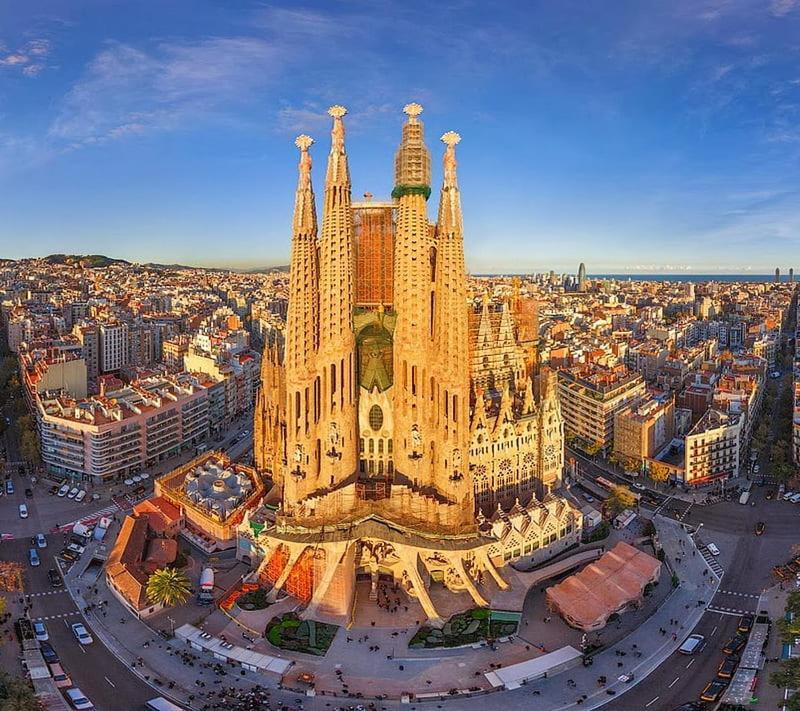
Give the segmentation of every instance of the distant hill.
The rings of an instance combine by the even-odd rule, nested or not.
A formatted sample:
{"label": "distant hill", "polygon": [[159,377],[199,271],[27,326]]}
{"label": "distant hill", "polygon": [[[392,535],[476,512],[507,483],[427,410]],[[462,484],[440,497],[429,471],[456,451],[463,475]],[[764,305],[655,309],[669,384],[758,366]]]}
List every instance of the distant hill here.
{"label": "distant hill", "polygon": [[285,272],[289,272],[289,265],[277,265],[279,266],[262,267],[252,268],[240,270],[236,270],[244,273],[264,273]]}
{"label": "distant hill", "polygon": [[[160,270],[172,270],[193,269],[211,272],[220,271],[233,271],[248,274],[284,272],[289,272],[289,265],[268,266],[243,269],[232,269],[228,267],[200,267],[174,263],[170,264],[154,263],[150,262],[142,264],[133,263],[127,260],[100,255],[58,254],[51,254],[41,259],[50,264],[77,265],[81,264],[89,268],[102,268],[114,265],[126,266]],[[0,257],[0,263],[5,261]],[[12,263],[16,260],[7,260]]]}
{"label": "distant hill", "polygon": [[47,263],[54,264],[76,265],[81,263],[91,268],[101,268],[116,264],[123,265],[130,265],[131,263],[125,260],[112,258],[102,255],[80,255],[52,254],[43,258]]}

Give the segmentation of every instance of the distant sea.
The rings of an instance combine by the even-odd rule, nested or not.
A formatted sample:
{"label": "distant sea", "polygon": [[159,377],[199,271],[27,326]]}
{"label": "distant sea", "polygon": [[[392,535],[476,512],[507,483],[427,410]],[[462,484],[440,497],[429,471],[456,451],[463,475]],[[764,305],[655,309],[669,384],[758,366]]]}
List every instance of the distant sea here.
{"label": "distant sea", "polygon": [[[774,282],[774,274],[694,274],[680,273],[640,274],[625,273],[621,274],[587,274],[587,279],[612,279],[620,281],[688,282],[707,282],[711,281],[722,282]],[[509,273],[502,273],[506,277],[512,276],[531,277],[531,272],[519,274]],[[500,274],[474,274],[478,277],[485,277],[500,276]],[[788,275],[782,274],[780,280],[784,283],[788,283]],[[800,273],[797,278],[800,282]]]}
{"label": "distant sea", "polygon": [[[774,274],[741,274],[737,275],[719,274],[700,274],[670,273],[668,274],[597,274],[587,275],[587,279],[612,279],[620,281],[628,281],[683,282],[707,282],[711,281],[722,282],[774,282]],[[788,275],[781,275],[780,281],[788,284]]]}

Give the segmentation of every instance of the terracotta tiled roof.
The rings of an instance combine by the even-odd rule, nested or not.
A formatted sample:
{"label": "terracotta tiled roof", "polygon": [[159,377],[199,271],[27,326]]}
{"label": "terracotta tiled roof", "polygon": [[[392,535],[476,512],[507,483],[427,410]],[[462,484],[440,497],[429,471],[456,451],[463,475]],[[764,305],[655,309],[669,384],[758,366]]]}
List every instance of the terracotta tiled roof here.
{"label": "terracotta tiled roof", "polygon": [[611,614],[619,611],[640,597],[646,584],[656,579],[660,572],[661,564],[658,560],[626,543],[620,541],[613,549],[607,552],[599,559],[555,586],[548,588],[546,595],[549,607],[557,610],[573,625],[582,629],[595,629],[603,625]]}

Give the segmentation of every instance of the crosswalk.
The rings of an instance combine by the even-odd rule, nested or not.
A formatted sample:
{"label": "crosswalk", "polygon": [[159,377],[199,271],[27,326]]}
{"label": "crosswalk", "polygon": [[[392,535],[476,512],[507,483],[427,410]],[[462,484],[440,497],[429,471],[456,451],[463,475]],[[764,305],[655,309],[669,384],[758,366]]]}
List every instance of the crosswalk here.
{"label": "crosswalk", "polygon": [[[757,601],[761,598],[759,594],[719,589],[716,594],[715,599],[719,604],[713,602],[706,608],[710,611],[722,614],[735,615],[752,614],[756,612],[757,604],[751,601]],[[720,596],[727,598],[734,598],[733,600],[725,599],[719,600]]]}
{"label": "crosswalk", "polygon": [[718,562],[713,554],[704,546],[699,549],[701,554],[711,569],[718,579],[721,579],[724,574],[724,570]]}
{"label": "crosswalk", "polygon": [[694,506],[694,502],[690,502],[686,509],[680,514],[676,517],[676,521],[682,522],[689,513],[693,506]]}
{"label": "crosswalk", "polygon": [[27,593],[27,597],[32,598],[37,597],[41,597],[55,595],[64,594],[67,590],[53,590],[51,591],[47,591],[35,592]]}
{"label": "crosswalk", "polygon": [[716,594],[721,594],[740,597],[754,599],[759,599],[760,595],[758,594],[735,591],[722,590],[718,590]]}
{"label": "crosswalk", "polygon": [[115,514],[122,510],[118,503],[113,503],[98,511],[71,522],[60,526],[56,530],[56,532],[66,532],[71,531],[74,526],[79,523],[86,525],[95,523],[101,518],[105,516],[110,516]]}
{"label": "crosswalk", "polygon": [[746,614],[753,614],[756,610],[748,609],[742,609],[720,606],[712,605],[707,606],[707,611],[725,615],[738,616]]}
{"label": "crosswalk", "polygon": [[62,619],[75,616],[80,616],[80,612],[78,610],[74,610],[68,612],[33,618],[31,618],[35,621],[48,621],[53,620]]}

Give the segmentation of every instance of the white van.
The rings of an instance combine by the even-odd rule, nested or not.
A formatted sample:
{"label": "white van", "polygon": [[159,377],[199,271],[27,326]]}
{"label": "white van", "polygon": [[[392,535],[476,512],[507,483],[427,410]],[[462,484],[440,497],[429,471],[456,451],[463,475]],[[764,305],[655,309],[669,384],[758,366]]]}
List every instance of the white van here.
{"label": "white van", "polygon": [[704,636],[697,634],[691,634],[684,642],[678,650],[681,654],[690,655],[701,650],[705,645],[705,640]]}

